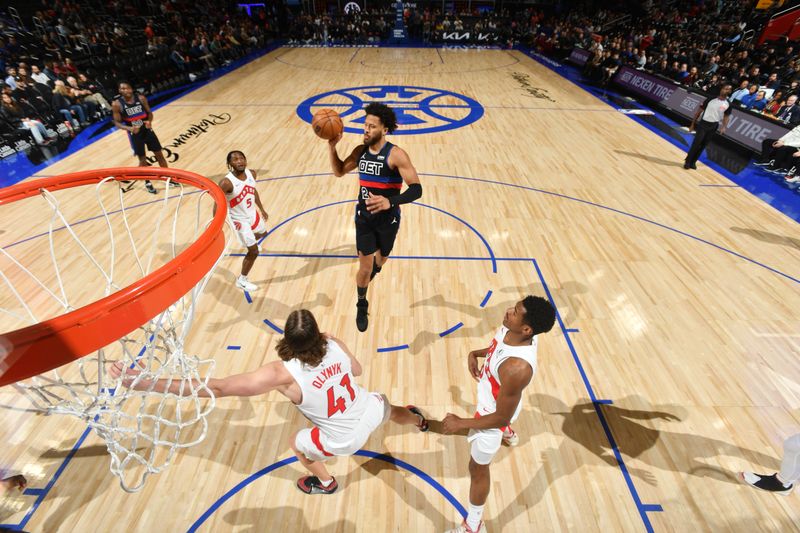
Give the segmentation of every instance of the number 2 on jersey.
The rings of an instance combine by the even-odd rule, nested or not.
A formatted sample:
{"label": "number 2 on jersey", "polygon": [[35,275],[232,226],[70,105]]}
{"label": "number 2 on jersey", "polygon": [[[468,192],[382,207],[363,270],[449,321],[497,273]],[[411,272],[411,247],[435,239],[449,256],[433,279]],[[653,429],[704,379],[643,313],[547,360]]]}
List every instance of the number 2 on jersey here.
{"label": "number 2 on jersey", "polygon": [[[346,408],[346,404],[345,397],[336,397],[334,391],[335,385],[334,385],[327,389],[328,405],[328,416],[329,418],[338,412],[344,412]],[[355,398],[355,392],[351,386],[349,374],[345,374],[338,385],[346,388],[349,393],[351,403]]]}

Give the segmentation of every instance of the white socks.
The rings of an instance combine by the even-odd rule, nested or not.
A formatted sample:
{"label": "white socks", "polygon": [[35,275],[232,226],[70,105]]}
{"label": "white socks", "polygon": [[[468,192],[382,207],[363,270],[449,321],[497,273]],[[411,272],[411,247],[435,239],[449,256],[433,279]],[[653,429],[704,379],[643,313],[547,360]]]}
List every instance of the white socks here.
{"label": "white socks", "polygon": [[484,505],[478,506],[472,505],[470,502],[468,509],[468,515],[466,519],[467,526],[473,531],[478,531],[481,522],[484,509]]}
{"label": "white socks", "polygon": [[325,488],[328,488],[331,484],[333,482],[333,478],[332,478],[327,481],[327,482],[320,479],[320,481],[321,485]]}

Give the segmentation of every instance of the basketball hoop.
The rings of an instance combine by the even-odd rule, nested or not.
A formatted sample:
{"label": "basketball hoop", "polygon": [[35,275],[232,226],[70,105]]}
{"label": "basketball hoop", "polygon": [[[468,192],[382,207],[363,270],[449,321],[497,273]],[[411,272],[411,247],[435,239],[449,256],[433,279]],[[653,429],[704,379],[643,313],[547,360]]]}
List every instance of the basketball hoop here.
{"label": "basketball hoop", "polygon": [[[196,444],[206,436],[206,417],[214,407],[214,399],[202,403],[197,396],[206,386],[214,362],[184,354],[184,344],[190,331],[200,295],[225,251],[224,227],[227,210],[224,194],[212,181],[191,172],[165,168],[115,168],[81,172],[26,182],[0,190],[0,207],[6,208],[24,201],[35,203],[38,196],[43,200],[50,216],[48,238],[49,262],[44,253],[15,257],[10,245],[0,250],[0,312],[26,325],[0,334],[0,386],[12,384],[42,412],[74,415],[87,421],[105,441],[111,456],[111,469],[127,492],[141,489],[147,475],[166,469],[176,449]],[[137,379],[152,381],[164,378],[180,382],[191,394],[184,397],[159,392],[121,387],[121,378],[114,381],[106,374],[105,365],[116,360],[143,371]],[[164,194],[157,200],[126,207],[126,199],[141,200],[136,190],[124,194],[118,182],[149,180],[165,182]],[[81,213],[86,213],[87,195],[78,188],[93,185],[101,216],[70,223],[68,210],[80,201]],[[88,245],[83,223],[98,219],[102,245]],[[100,280],[85,303],[87,280]],[[180,220],[187,209],[192,209],[192,221]],[[78,273],[68,270],[75,264],[84,264]],[[40,272],[45,260],[53,271]],[[118,209],[109,210],[110,201],[119,202]],[[193,196],[197,208],[185,207]],[[94,231],[92,241],[98,243],[98,231]],[[170,217],[171,227],[161,228]],[[72,276],[84,281],[73,284]]]}

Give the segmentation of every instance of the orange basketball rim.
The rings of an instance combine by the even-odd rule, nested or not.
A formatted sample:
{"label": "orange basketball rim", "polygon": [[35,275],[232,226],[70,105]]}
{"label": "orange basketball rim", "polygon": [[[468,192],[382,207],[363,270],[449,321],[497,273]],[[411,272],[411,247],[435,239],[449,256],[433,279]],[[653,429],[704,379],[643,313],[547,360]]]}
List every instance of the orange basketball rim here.
{"label": "orange basketball rim", "polygon": [[173,259],[153,272],[128,286],[99,300],[72,311],[36,324],[0,334],[0,348],[8,352],[0,360],[0,387],[35,376],[63,365],[93,352],[128,334],[166,309],[198,284],[214,265],[225,249],[224,225],[227,213],[227,204],[222,190],[210,180],[192,172],[169,168],[152,168],[138,167],[91,170],[25,182],[0,190],[0,207],[40,194],[42,190],[52,191],[96,184],[110,177],[116,180],[169,180],[193,187],[210,194],[217,207],[214,218],[198,239]]}

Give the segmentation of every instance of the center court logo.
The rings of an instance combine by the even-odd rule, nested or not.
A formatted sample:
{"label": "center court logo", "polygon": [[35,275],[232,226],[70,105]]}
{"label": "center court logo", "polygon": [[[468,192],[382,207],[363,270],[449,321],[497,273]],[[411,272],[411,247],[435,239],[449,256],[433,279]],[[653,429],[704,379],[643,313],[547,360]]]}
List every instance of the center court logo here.
{"label": "center court logo", "polygon": [[336,110],[341,116],[346,132],[363,134],[365,115],[363,108],[374,102],[383,103],[390,106],[395,111],[398,122],[398,128],[394,135],[403,135],[433,133],[460,128],[476,122],[484,115],[484,108],[476,101],[466,96],[446,90],[412,86],[367,86],[334,90],[308,98],[297,107],[297,115],[306,122],[311,123],[313,115],[318,109],[329,108]]}

